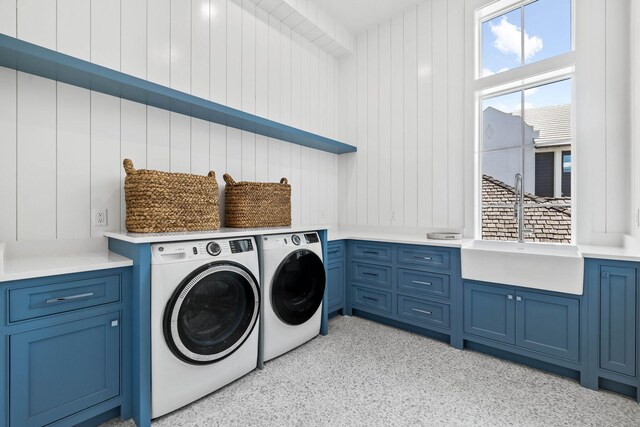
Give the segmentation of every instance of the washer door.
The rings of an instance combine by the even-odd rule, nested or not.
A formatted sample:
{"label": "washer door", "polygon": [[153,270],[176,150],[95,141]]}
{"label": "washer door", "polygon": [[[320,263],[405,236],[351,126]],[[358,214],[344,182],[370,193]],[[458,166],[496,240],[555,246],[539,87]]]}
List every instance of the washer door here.
{"label": "washer door", "polygon": [[176,356],[191,364],[210,364],[229,356],[244,343],[256,324],[259,312],[259,290],[256,280],[250,272],[238,264],[227,262],[219,262],[206,265],[194,271],[177,287],[165,309],[163,326],[166,342]]}
{"label": "washer door", "polygon": [[272,283],[271,298],[272,307],[276,315],[284,322],[291,325],[299,325],[309,320],[315,314],[323,299],[325,287],[325,270],[322,261],[315,253],[308,250],[299,250],[292,253],[285,258],[277,269]]}

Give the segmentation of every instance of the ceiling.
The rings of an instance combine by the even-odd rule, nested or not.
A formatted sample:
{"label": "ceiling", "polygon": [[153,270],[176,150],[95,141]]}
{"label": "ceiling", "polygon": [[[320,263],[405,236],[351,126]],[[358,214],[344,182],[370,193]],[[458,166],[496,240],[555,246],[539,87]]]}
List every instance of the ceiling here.
{"label": "ceiling", "polygon": [[375,25],[392,17],[418,3],[418,0],[316,0],[317,6],[321,8],[329,15],[350,31],[353,35],[357,35]]}

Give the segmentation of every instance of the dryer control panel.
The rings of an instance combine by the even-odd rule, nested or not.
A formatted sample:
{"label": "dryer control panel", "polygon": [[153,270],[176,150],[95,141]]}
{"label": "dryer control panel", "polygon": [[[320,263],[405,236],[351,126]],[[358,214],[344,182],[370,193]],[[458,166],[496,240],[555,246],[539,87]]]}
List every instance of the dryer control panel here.
{"label": "dryer control panel", "polygon": [[287,234],[262,236],[262,246],[263,250],[269,250],[287,247],[302,247],[320,244],[320,240],[318,234],[315,232],[307,232],[303,233]]}

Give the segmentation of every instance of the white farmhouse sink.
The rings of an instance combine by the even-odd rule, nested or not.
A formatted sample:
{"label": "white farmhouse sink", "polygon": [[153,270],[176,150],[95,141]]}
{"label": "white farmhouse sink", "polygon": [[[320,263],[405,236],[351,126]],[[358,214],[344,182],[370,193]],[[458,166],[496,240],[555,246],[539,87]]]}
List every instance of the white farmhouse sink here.
{"label": "white farmhouse sink", "polygon": [[461,248],[461,266],[463,278],[482,281],[579,295],[583,295],[583,273],[584,261],[577,246],[552,244],[505,242],[476,240]]}

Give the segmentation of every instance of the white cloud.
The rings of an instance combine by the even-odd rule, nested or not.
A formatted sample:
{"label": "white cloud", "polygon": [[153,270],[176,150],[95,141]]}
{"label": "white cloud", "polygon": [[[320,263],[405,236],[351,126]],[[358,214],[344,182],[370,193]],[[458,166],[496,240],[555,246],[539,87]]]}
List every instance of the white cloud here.
{"label": "white cloud", "polygon": [[[491,31],[495,37],[494,46],[497,50],[505,54],[515,54],[520,62],[521,56],[521,29],[514,24],[510,23],[506,16],[503,16],[498,24],[490,24]],[[535,36],[530,37],[525,31],[524,36],[524,55],[525,61],[529,59],[542,50],[543,46],[543,42],[542,38]]]}
{"label": "white cloud", "polygon": [[495,74],[491,69],[487,68],[483,68],[482,71],[482,77],[486,77]]}

